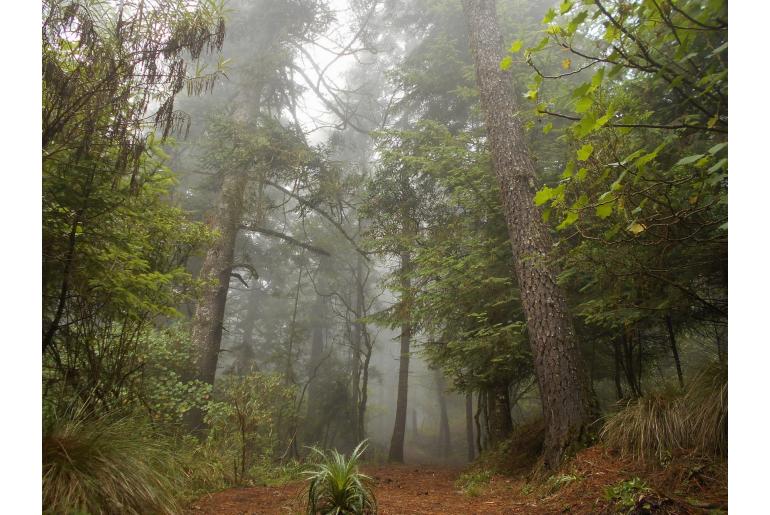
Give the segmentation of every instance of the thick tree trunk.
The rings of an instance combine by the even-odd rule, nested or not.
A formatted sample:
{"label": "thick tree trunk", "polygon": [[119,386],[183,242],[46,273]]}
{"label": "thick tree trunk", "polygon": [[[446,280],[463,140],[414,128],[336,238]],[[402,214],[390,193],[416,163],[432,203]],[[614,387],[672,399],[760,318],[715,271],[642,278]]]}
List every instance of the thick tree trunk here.
{"label": "thick tree trunk", "polygon": [[475,62],[477,80],[489,144],[500,189],[515,262],[515,267],[530,340],[546,426],[544,449],[544,465],[552,469],[558,466],[565,452],[583,439],[596,409],[586,370],[581,358],[564,293],[556,282],[556,271],[550,266],[547,254],[552,246],[550,233],[533,201],[535,190],[535,170],[527,148],[515,103],[511,74],[500,69],[502,41],[497,22],[495,0],[462,0],[469,29],[471,48]]}
{"label": "thick tree trunk", "polygon": [[[401,326],[399,368],[396,413],[389,453],[389,461],[403,463],[404,459],[404,441],[406,425],[407,411],[408,381],[410,355],[411,325],[406,317]],[[401,304],[402,316],[409,317],[410,301],[409,297],[410,281],[407,274],[410,268],[410,254],[402,251],[400,267],[402,292]]]}
{"label": "thick tree trunk", "polygon": [[666,315],[666,325],[669,337],[670,344],[677,372],[678,380],[680,386],[683,390],[684,386],[683,374],[674,331],[673,327],[673,323],[670,315]]}
{"label": "thick tree trunk", "polygon": [[[192,340],[198,352],[196,368],[198,380],[213,385],[215,379],[223,329],[223,322],[234,254],[236,239],[242,216],[244,191],[247,183],[247,175],[242,173],[229,173],[224,176],[222,187],[215,211],[210,218],[210,228],[219,235],[208,251],[203,262],[199,277],[206,282],[206,286],[197,306],[192,323]],[[204,429],[202,409],[193,408],[185,416],[186,425],[190,431],[199,433]]]}
{"label": "thick tree trunk", "polygon": [[473,409],[473,398],[472,393],[466,393],[465,406],[466,432],[466,439],[468,455],[468,461],[472,462],[475,458],[474,432]]}
{"label": "thick tree trunk", "polygon": [[512,429],[512,421],[510,413],[510,403],[508,385],[502,384],[490,388],[487,393],[488,417],[489,422],[488,427],[489,444],[495,445],[503,441],[510,436]]}

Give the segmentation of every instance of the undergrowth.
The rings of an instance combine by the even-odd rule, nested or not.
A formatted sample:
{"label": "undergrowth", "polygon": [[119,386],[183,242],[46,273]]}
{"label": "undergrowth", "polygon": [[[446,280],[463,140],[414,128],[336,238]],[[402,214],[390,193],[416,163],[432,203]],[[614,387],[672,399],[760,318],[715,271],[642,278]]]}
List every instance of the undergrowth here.
{"label": "undergrowth", "polygon": [[472,497],[476,497],[482,494],[485,488],[490,482],[492,474],[489,470],[473,470],[460,475],[455,484],[463,493]]}
{"label": "undergrowth", "polygon": [[622,409],[607,418],[601,436],[607,445],[635,458],[653,458],[665,466],[673,455],[684,450],[717,457],[727,456],[727,371],[725,365],[713,364],[705,369],[689,383],[682,393],[670,390],[650,393],[638,399],[629,401]]}
{"label": "undergrowth", "polygon": [[86,404],[51,416],[44,427],[43,450],[43,509],[45,513],[68,514],[78,513],[101,514],[121,513],[126,514],[177,513],[181,510],[178,493],[183,488],[184,472],[182,465],[176,457],[171,443],[153,432],[148,424],[134,418],[115,415],[91,415]]}

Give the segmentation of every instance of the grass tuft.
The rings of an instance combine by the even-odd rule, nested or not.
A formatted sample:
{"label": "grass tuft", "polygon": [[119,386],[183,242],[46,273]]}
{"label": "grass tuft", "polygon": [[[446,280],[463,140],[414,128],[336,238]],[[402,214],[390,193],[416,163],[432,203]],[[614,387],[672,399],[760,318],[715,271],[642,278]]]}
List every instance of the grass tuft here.
{"label": "grass tuft", "polygon": [[664,391],[651,393],[629,402],[620,410],[607,418],[601,434],[603,441],[610,447],[637,458],[654,458],[663,464],[670,460],[672,455],[681,451],[694,451],[713,456],[725,456],[727,452],[727,381],[726,366],[715,364],[706,368],[688,384],[684,392]]}
{"label": "grass tuft", "polygon": [[71,514],[75,513],[112,514],[178,513],[180,509],[176,494],[182,473],[171,445],[152,431],[149,425],[136,419],[109,415],[90,415],[85,405],[52,416],[45,427],[43,441],[43,513]]}
{"label": "grass tuft", "polygon": [[307,514],[312,515],[368,515],[377,513],[377,504],[373,491],[370,477],[358,472],[358,463],[366,447],[364,440],[354,450],[349,458],[334,450],[327,453],[316,448],[311,449],[321,457],[321,462],[312,470],[305,472],[308,481],[307,492]]}

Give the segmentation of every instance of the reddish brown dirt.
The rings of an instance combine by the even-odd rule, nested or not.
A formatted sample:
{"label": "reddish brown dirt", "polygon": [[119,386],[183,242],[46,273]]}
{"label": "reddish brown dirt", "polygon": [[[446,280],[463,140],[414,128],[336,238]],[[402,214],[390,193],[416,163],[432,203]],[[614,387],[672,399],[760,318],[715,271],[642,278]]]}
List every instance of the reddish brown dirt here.
{"label": "reddish brown dirt", "polygon": [[[709,513],[708,509],[719,508],[726,510],[726,475],[711,483],[694,481],[680,482],[673,488],[668,474],[645,471],[638,462],[621,458],[599,447],[583,450],[559,474],[578,478],[558,489],[550,488],[547,482],[528,485],[523,477],[517,478],[494,476],[479,496],[472,497],[460,491],[455,482],[462,470],[458,468],[427,466],[392,465],[377,467],[364,467],[363,471],[375,480],[375,492],[381,515],[511,515],[528,514],[539,515],[564,513],[579,514],[595,514],[614,513],[604,494],[607,486],[636,477],[641,477],[653,488],[648,497],[651,504],[661,501],[661,508],[636,513],[685,514]],[[194,503],[189,512],[192,515],[215,515],[302,514],[302,482],[295,482],[287,485],[270,487],[235,488],[209,495]]]}

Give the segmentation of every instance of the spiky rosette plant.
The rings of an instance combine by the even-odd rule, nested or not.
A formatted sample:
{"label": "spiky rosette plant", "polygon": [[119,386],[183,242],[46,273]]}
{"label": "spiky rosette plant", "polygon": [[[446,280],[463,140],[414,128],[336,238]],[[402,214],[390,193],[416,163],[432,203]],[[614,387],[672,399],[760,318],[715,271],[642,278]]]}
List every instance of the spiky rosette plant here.
{"label": "spiky rosette plant", "polygon": [[372,486],[372,479],[358,471],[358,464],[361,457],[366,448],[366,441],[362,441],[353,451],[349,458],[333,449],[328,453],[316,448],[310,448],[322,458],[315,468],[306,472],[308,484],[307,489],[307,515],[368,515],[377,513],[377,505]]}

